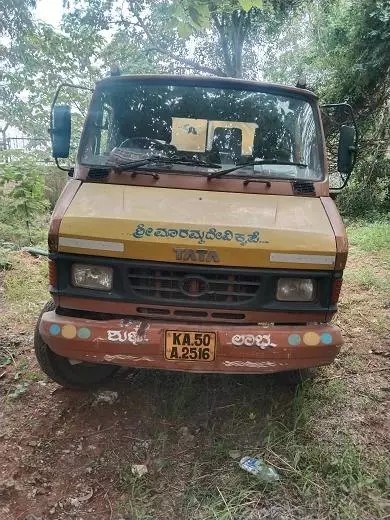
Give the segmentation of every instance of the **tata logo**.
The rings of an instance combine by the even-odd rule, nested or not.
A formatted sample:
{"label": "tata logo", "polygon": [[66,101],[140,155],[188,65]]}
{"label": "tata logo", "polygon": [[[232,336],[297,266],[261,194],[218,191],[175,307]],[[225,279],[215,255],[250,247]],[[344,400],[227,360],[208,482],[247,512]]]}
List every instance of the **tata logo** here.
{"label": "tata logo", "polygon": [[220,261],[218,253],[215,250],[199,249],[175,248],[174,247],[174,251],[176,255],[176,261],[182,261],[187,262],[189,261],[207,263],[219,263]]}
{"label": "tata logo", "polygon": [[205,278],[198,276],[186,276],[182,281],[180,285],[181,290],[183,294],[187,296],[194,297],[201,297],[209,292],[209,288],[207,280]]}

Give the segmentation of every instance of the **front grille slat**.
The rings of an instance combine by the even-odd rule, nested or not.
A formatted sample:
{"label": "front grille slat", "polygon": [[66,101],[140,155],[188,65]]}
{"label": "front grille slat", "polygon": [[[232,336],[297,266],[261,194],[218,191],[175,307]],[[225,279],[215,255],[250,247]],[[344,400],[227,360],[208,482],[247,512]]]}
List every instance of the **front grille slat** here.
{"label": "front grille slat", "polygon": [[222,271],[216,267],[205,270],[204,268],[195,265],[177,266],[171,264],[168,269],[165,263],[164,268],[152,263],[148,265],[131,267],[128,271],[128,280],[131,290],[138,296],[145,298],[151,303],[171,302],[180,303],[191,303],[191,305],[211,303],[246,304],[250,302],[256,297],[262,286],[262,277],[251,274],[244,274],[226,269]]}
{"label": "front grille slat", "polygon": [[[138,279],[153,280],[156,278],[161,281],[179,281],[183,278],[179,277],[171,277],[157,276],[137,274],[129,274],[128,277],[129,279],[140,280]],[[239,281],[235,281],[232,277],[232,280],[229,279],[228,281],[224,279],[223,280],[213,279],[212,282],[214,284],[231,284],[229,285],[236,284],[241,285],[243,284],[247,286],[251,285],[258,287],[260,281],[250,281],[244,280],[243,282]],[[240,277],[235,277],[238,278]]]}
{"label": "front grille slat", "polygon": [[[139,274],[129,274],[128,277],[134,279],[145,279],[150,280],[148,279],[153,279],[157,276],[159,280],[164,281],[175,281],[181,279],[177,277],[172,277],[157,275],[156,276]],[[158,272],[157,270],[156,273]]]}
{"label": "front grille slat", "polygon": [[136,291],[139,290],[144,290],[149,289],[153,291],[164,292],[172,292],[173,289],[168,287],[168,288],[160,286],[156,284],[157,285],[131,285],[132,289]]}

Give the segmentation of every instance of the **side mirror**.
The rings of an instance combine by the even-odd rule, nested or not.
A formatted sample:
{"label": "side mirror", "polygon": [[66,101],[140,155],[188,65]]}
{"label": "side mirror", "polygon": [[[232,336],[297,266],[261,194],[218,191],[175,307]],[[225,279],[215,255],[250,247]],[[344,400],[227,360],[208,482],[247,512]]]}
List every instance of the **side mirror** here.
{"label": "side mirror", "polygon": [[351,173],[354,165],[356,150],[356,135],[355,128],[350,126],[343,125],[340,129],[340,136],[338,148],[338,159],[337,163],[338,167],[338,171],[341,173],[347,174]]}
{"label": "side mirror", "polygon": [[69,105],[54,105],[52,112],[51,130],[52,152],[52,156],[57,159],[60,158],[65,158],[69,157],[70,142],[71,136],[71,110]]}

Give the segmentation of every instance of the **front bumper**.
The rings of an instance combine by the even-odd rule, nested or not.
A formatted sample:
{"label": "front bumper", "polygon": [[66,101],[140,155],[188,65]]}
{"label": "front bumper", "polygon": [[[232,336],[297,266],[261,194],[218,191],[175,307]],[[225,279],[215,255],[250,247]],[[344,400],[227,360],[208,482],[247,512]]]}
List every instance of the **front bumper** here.
{"label": "front bumper", "polygon": [[[343,342],[339,328],[331,324],[288,326],[201,324],[127,319],[95,320],[61,316],[52,311],[43,314],[40,324],[40,334],[48,346],[59,355],[75,360],[135,367],[195,372],[236,373],[269,373],[330,364],[338,353]],[[215,359],[211,361],[201,361],[165,360],[165,330],[205,332],[216,334],[216,346]]]}

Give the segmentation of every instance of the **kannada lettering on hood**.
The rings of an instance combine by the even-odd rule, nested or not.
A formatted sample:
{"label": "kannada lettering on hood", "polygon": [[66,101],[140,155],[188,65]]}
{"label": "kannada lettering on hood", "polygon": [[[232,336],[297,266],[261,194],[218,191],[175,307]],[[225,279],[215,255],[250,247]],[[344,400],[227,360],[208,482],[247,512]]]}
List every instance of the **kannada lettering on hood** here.
{"label": "kannada lettering on hood", "polygon": [[176,238],[186,240],[195,240],[199,244],[203,244],[207,241],[234,241],[238,243],[242,246],[249,244],[264,243],[268,242],[261,240],[260,230],[254,230],[250,233],[240,233],[234,232],[228,229],[222,230],[218,230],[215,228],[202,229],[170,228],[161,228],[147,227],[144,223],[139,223],[132,235],[135,239],[141,239],[147,237]]}

